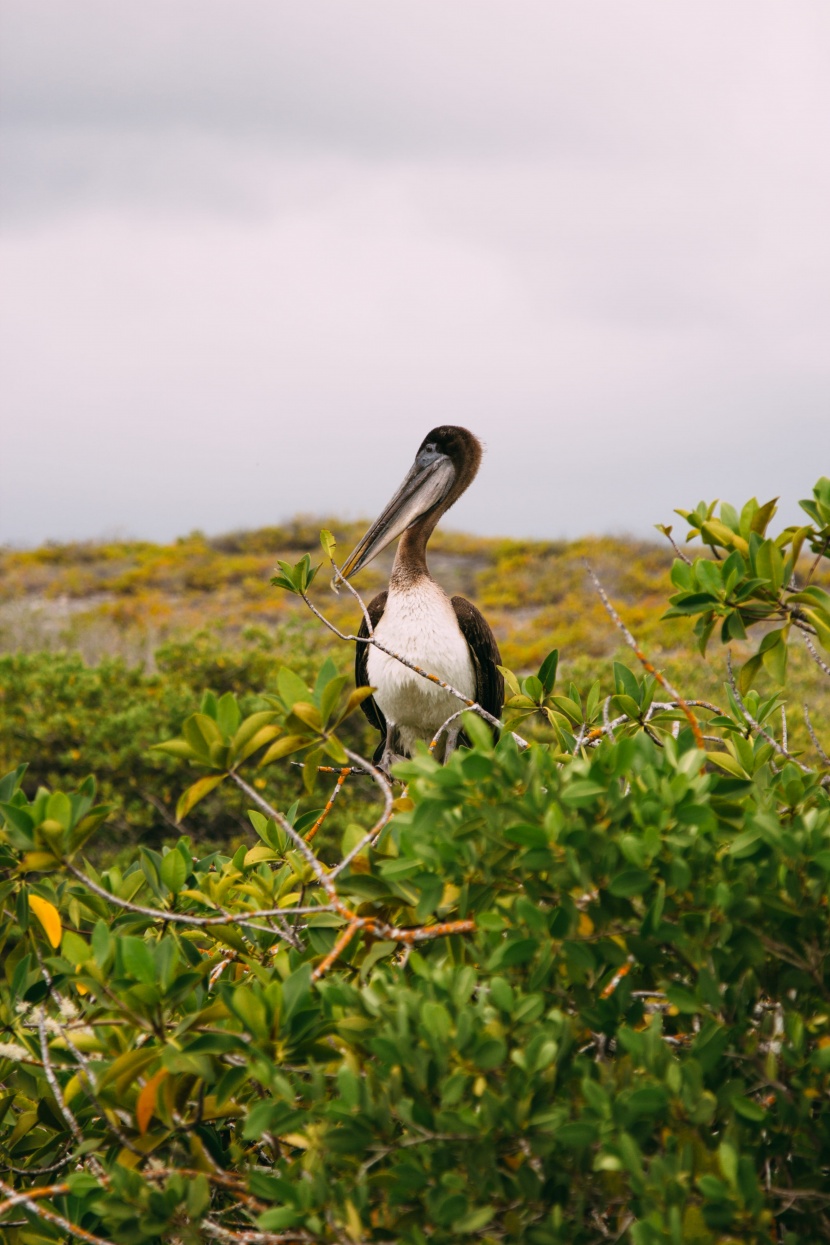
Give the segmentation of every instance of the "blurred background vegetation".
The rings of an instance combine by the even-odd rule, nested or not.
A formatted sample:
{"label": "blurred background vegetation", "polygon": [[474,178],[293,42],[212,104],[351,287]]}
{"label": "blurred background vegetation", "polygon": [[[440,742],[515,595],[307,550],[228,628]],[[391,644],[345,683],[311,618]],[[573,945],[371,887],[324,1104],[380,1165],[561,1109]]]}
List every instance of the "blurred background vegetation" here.
{"label": "blurred background vegetation", "polygon": [[[108,839],[97,850],[115,854],[139,840],[155,847],[178,838],[174,807],[186,780],[180,764],[149,748],[177,733],[205,690],[237,693],[246,713],[261,707],[260,694],[275,690],[278,669],[285,664],[308,680],[328,654],[345,673],[352,667],[353,651],[310,615],[301,601],[269,585],[276,561],[316,552],[321,525],[336,533],[341,557],[357,542],[366,525],[299,518],[287,525],[208,538],[197,532],[166,546],[134,541],[48,545],[27,551],[0,550],[0,773],[28,760],[26,787],[31,795],[40,783],[71,790],[90,772],[98,777],[100,798],[115,805]],[[660,619],[672,589],[669,574],[674,554],[668,543],[592,536],[570,543],[489,539],[438,530],[430,546],[430,569],[448,593],[463,593],[484,610],[498,637],[504,664],[521,675],[535,671],[552,647],[560,649],[560,679],[586,689],[596,677],[610,693],[611,658],[637,665],[595,594],[585,571],[586,558],[650,657],[684,693],[723,703],[724,653],[718,646],[704,659],[697,651],[687,618]],[[791,746],[812,753],[802,714],[805,701],[821,729],[830,719],[830,692],[799,642],[792,643],[787,724]],[[198,805],[183,827],[204,850],[254,841],[242,801],[225,792]],[[333,595],[322,571],[311,590],[316,604],[344,630],[355,629],[360,618],[349,594]],[[355,805],[371,797],[365,781],[352,779],[325,828],[332,844],[355,817]],[[287,761],[282,771],[270,767],[266,794],[280,808],[295,799],[298,778]],[[392,552],[361,575],[356,586],[366,600],[386,584]],[[343,732],[352,745],[371,755],[369,730],[358,713]],[[303,802],[303,812],[326,803],[324,788]],[[743,660],[751,648],[735,644],[736,661]],[[830,587],[828,572],[813,581]]]}

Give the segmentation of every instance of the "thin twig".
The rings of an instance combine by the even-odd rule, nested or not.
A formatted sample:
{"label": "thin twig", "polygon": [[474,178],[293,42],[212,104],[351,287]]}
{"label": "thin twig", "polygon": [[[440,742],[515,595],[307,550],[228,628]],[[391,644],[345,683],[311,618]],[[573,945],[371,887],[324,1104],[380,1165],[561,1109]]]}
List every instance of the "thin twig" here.
{"label": "thin twig", "polygon": [[678,693],[661,672],[656,669],[639,647],[634,637],[610,601],[590,563],[586,560],[585,565],[603,605],[646,670],[651,673],[677,703],[689,722],[697,746],[703,751],[704,743],[700,727],[687,701]]}
{"label": "thin twig", "polygon": [[[242,915],[219,909],[218,915],[200,916],[168,910],[149,908],[118,897],[95,882],[69,861],[64,861],[64,867],[93,892],[108,902],[128,911],[157,920],[183,924],[199,929],[226,924],[234,924],[268,933],[277,933],[273,928],[254,923],[257,919],[313,913],[325,911],[325,907],[301,908],[281,908],[255,909]],[[205,895],[204,902],[208,905],[209,899]],[[305,841],[296,836],[301,843]]]}
{"label": "thin twig", "polygon": [[200,1232],[217,1240],[226,1242],[230,1245],[289,1245],[301,1245],[314,1239],[302,1230],[292,1229],[287,1232],[272,1232],[256,1230],[233,1231],[209,1219],[202,1219],[199,1225]]}
{"label": "thin twig", "polygon": [[374,626],[372,622],[368,608],[362,597],[354,587],[342,573],[340,569],[335,563],[333,559],[330,559],[332,567],[334,571],[334,578],[332,586],[337,594],[338,590],[336,584],[340,583],[345,586],[357,602],[363,614],[364,620],[370,637],[374,635]]}
{"label": "thin twig", "polygon": [[805,583],[805,587],[809,586],[815,572],[823,556],[826,556],[830,542],[830,534],[825,539],[822,546],[817,553],[815,558],[812,564]]}
{"label": "thin twig", "polygon": [[434,735],[428,747],[430,753],[434,752],[442,734],[447,730],[451,723],[463,715],[467,710],[465,707],[454,712],[443,722]]}
{"label": "thin twig", "polygon": [[342,789],[347,777],[353,772],[353,767],[345,767],[340,769],[336,783],[331,795],[320,815],[311,828],[304,836],[306,842],[311,842],[330,813],[339,794]]}
{"label": "thin twig", "polygon": [[805,721],[810,737],[823,765],[830,767],[830,759],[818,739],[810,719],[809,710],[806,702],[803,707]]}
{"label": "thin twig", "polygon": [[9,1197],[15,1198],[15,1203],[23,1206],[34,1216],[58,1227],[69,1236],[87,1242],[87,1245],[115,1245],[110,1240],[96,1235],[79,1226],[32,1200],[33,1190],[27,1191],[27,1196],[19,1195],[10,1187],[0,1180],[0,1192]]}
{"label": "thin twig", "polygon": [[32,1188],[26,1191],[13,1194],[0,1203],[0,1216],[15,1206],[26,1202],[30,1199],[46,1199],[66,1194],[70,1187],[67,1183],[63,1182],[51,1185]]}
{"label": "thin twig", "polygon": [[[142,1158],[143,1154],[133,1143],[118,1125],[114,1123],[106,1109],[97,1096],[96,1079],[90,1067],[90,1062],[74,1043],[65,1026],[58,1022],[61,1034],[69,1049],[78,1062],[80,1069],[78,1077],[86,1093],[98,1110],[102,1121],[123,1147]],[[59,1002],[60,996],[54,991],[53,995]]]}
{"label": "thin twig", "polygon": [[48,1165],[28,1168],[17,1166],[11,1163],[5,1162],[5,1166],[14,1173],[28,1177],[51,1174],[59,1170],[73,1160],[73,1155],[70,1149],[60,1160]]}
{"label": "thin twig", "polygon": [[609,695],[605,700],[603,704],[603,722],[605,731],[612,740],[615,739],[614,731],[614,727],[610,719],[610,705],[612,697]]}
{"label": "thin twig", "polygon": [[358,855],[368,846],[374,846],[383,830],[392,817],[394,796],[391,784],[380,770],[357,754],[345,749],[347,755],[355,764],[362,765],[380,787],[384,802],[384,807],[380,817],[363,837],[330,872],[329,876],[333,879],[343,871],[351,862]]}
{"label": "thin twig", "polygon": [[748,725],[759,733],[773,748],[781,756],[797,765],[802,771],[809,774],[813,772],[810,767],[801,762],[784,747],[767,731],[757,721],[749,712],[746,707],[736,682],[732,666],[731,649],[727,647],[727,666],[729,682],[738,705]]}
{"label": "thin twig", "polygon": [[669,541],[679,559],[689,566],[693,565],[692,560],[679,548],[669,530],[663,527],[658,528]]}
{"label": "thin twig", "polygon": [[[38,1008],[38,1034],[46,1078],[54,1096],[57,1106],[76,1142],[81,1146],[85,1139],[77,1120],[65,1100],[52,1063],[49,1051],[44,1007]],[[97,1177],[104,1171],[95,1155],[89,1154],[87,1162]],[[51,979],[47,979],[47,988],[51,988]]]}
{"label": "thin twig", "polygon": [[830,678],[830,666],[822,660],[810,636],[804,631],[800,629],[800,633],[807,648],[813,660],[826,675]]}
{"label": "thin twig", "polygon": [[305,840],[294,828],[283,814],[277,810],[267,801],[235,771],[231,771],[229,777],[266,816],[276,821],[291,840],[309,865],[318,881],[333,902],[338,901],[334,885],[328,876],[322,865]]}
{"label": "thin twig", "polygon": [[[359,929],[378,937],[407,944],[451,934],[472,932],[476,925],[471,919],[418,927],[396,927],[373,917],[360,917],[338,896],[334,882],[335,871],[327,873],[306,842],[282,814],[275,809],[234,771],[229,775],[265,814],[279,823],[308,862],[318,881],[328,894],[331,907],[348,921],[349,926],[354,926],[348,942]],[[381,831],[391,815],[391,788],[388,789],[384,811],[375,826],[358,846],[357,851]],[[330,953],[311,976],[316,981],[332,965],[335,957]],[[347,751],[347,755],[354,761],[363,761],[361,757]],[[354,851],[338,866],[338,870],[355,855]],[[379,780],[386,783],[380,771],[376,771]],[[375,768],[364,762],[371,772]]]}

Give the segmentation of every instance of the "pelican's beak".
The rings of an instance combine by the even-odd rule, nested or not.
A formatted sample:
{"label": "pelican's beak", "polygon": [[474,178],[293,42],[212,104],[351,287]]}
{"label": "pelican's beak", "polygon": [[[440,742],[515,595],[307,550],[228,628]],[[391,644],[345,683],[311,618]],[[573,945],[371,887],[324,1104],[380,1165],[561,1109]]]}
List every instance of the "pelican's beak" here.
{"label": "pelican's beak", "polygon": [[359,571],[375,558],[380,552],[417,520],[429,512],[446,497],[455,479],[455,470],[449,457],[440,453],[431,461],[425,464],[416,460],[400,487],[342,567],[342,575],[347,578]]}

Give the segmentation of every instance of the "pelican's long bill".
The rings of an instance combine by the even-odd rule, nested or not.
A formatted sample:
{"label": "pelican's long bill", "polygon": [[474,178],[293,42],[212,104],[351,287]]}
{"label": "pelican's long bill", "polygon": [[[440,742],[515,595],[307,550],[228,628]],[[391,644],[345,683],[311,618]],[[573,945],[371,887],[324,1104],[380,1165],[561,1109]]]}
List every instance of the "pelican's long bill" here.
{"label": "pelican's long bill", "polygon": [[424,462],[419,455],[400,487],[342,567],[342,574],[347,577],[359,571],[375,558],[383,549],[417,520],[445,498],[455,480],[455,469],[449,457],[439,453],[432,461]]}

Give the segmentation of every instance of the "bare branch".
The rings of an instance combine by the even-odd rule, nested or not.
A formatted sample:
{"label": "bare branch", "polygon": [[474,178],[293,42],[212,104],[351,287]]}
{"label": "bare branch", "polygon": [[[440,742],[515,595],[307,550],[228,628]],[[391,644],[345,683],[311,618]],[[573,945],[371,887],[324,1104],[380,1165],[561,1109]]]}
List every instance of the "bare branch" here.
{"label": "bare branch", "polygon": [[369,773],[380,788],[384,801],[384,807],[381,815],[373,826],[353,848],[343,858],[336,867],[332,869],[329,876],[333,878],[343,871],[366,847],[374,845],[393,814],[393,791],[390,783],[379,769],[357,754],[346,749],[347,756],[356,764],[362,766]]}
{"label": "bare branch", "polygon": [[[273,927],[256,924],[257,919],[321,912],[327,910],[325,906],[305,908],[278,908],[256,909],[242,915],[219,909],[216,916],[200,916],[161,909],[156,909],[137,904],[115,895],[95,882],[69,861],[63,861],[64,867],[93,892],[108,902],[123,909],[152,919],[187,925],[194,928],[202,929],[217,925],[234,924],[268,933],[278,933]],[[205,895],[204,900],[206,905],[211,902]],[[292,941],[284,932],[282,936]]]}
{"label": "bare branch", "polygon": [[820,656],[810,636],[803,630],[799,631],[807,648],[813,660],[826,675],[830,678],[830,667]]}
{"label": "bare branch", "polygon": [[322,865],[305,840],[294,828],[283,814],[277,810],[267,801],[235,771],[231,771],[229,776],[232,780],[265,815],[277,822],[310,866],[319,883],[326,891],[333,902],[338,902],[335,888]]}
{"label": "bare branch", "polygon": [[807,704],[805,703],[803,707],[805,721],[810,737],[823,765],[830,767],[830,759],[818,739],[811,721]]}
{"label": "bare branch", "polygon": [[18,1194],[0,1179],[0,1191],[9,1198],[14,1200],[10,1205],[21,1205],[36,1217],[59,1228],[70,1237],[74,1237],[85,1242],[89,1245],[115,1245],[111,1240],[98,1236],[71,1222],[55,1212],[39,1204],[33,1197],[37,1194],[37,1190],[28,1190],[25,1195]]}
{"label": "bare branch", "polygon": [[364,602],[361,596],[351,583],[343,576],[341,570],[331,558],[331,564],[334,571],[334,578],[332,582],[332,586],[336,593],[338,590],[336,586],[339,583],[344,585],[357,602],[362,612],[367,628],[370,637],[374,635],[374,629],[367,606]]}
{"label": "bare branch", "polygon": [[347,777],[354,772],[356,767],[345,767],[340,769],[336,784],[328,801],[322,812],[308,832],[304,836],[306,842],[311,842],[330,813],[338,796],[344,785]]}
{"label": "bare branch", "polygon": [[443,722],[434,735],[429,745],[428,749],[430,753],[434,752],[441,736],[453,722],[463,715],[467,711],[465,707],[453,713]]}
{"label": "bare branch", "polygon": [[610,710],[611,696],[609,695],[605,700],[603,704],[603,722],[606,733],[613,739],[615,738],[614,733],[614,727],[610,719]]}
{"label": "bare branch", "polygon": [[608,598],[593,568],[586,560],[585,565],[603,605],[646,670],[654,676],[657,680],[674,699],[687,718],[697,745],[703,751],[704,743],[699,724],[688,703],[673,687],[661,672],[656,669],[639,647],[635,639]]}
{"label": "bare branch", "polygon": [[658,525],[658,528],[671,544],[678,558],[682,560],[687,566],[693,566],[692,560],[679,548],[669,530],[662,526]]}
{"label": "bare branch", "polygon": [[781,756],[797,765],[805,773],[812,773],[810,767],[802,763],[777,741],[770,733],[766,731],[748,711],[738,688],[734,675],[731,657],[731,649],[727,647],[727,665],[729,681],[737,703],[748,725],[769,742],[775,751]]}
{"label": "bare branch", "polygon": [[43,1065],[47,1080],[51,1088],[59,1110],[77,1143],[81,1144],[84,1139],[82,1131],[73,1113],[64,1100],[63,1093],[54,1071],[48,1047],[45,1012],[42,1006],[38,1010],[38,1018],[37,1022]]}

